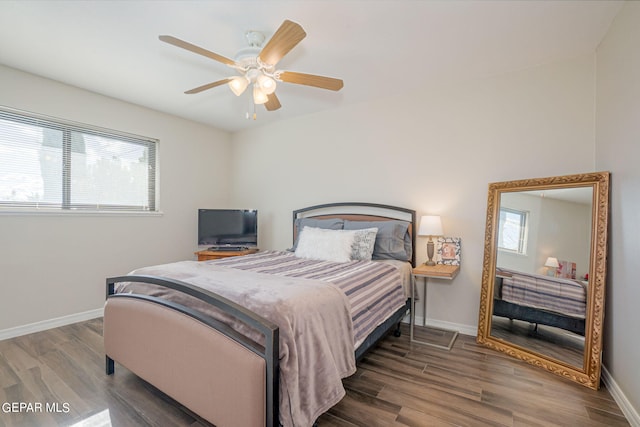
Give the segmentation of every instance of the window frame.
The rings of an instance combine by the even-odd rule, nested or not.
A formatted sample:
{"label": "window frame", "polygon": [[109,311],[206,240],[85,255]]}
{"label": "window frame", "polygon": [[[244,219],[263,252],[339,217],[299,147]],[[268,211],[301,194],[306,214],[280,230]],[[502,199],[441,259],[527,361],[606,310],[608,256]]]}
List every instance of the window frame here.
{"label": "window frame", "polygon": [[[157,139],[58,118],[11,108],[0,105],[0,119],[45,129],[54,129],[62,132],[62,143],[61,152],[62,160],[61,183],[61,199],[59,203],[44,202],[18,202],[0,201],[0,214],[38,214],[42,213],[66,215],[70,214],[105,215],[154,215],[161,214],[158,203],[159,188],[158,163],[159,140]],[[73,190],[71,184],[72,177],[71,168],[72,149],[71,136],[73,132],[107,138],[126,143],[135,144],[148,148],[147,206],[139,206],[120,204],[101,205],[92,203],[84,204],[71,202]]]}
{"label": "window frame", "polygon": [[[528,234],[529,228],[529,212],[522,210],[504,207],[499,207],[498,228],[498,232],[496,238],[496,245],[498,250],[508,253],[525,256],[527,255]],[[504,225],[503,216],[503,212],[518,215],[519,219],[519,226],[518,249],[512,249],[501,246],[501,239],[500,237],[503,233]]]}

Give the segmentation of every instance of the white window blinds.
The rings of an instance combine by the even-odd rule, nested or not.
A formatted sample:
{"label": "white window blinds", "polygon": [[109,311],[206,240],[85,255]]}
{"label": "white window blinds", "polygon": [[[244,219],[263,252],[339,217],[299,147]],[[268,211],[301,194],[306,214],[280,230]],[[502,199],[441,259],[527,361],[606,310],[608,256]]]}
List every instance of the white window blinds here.
{"label": "white window blinds", "polygon": [[59,120],[14,110],[0,109],[0,208],[4,208],[107,211],[156,211],[156,140]]}

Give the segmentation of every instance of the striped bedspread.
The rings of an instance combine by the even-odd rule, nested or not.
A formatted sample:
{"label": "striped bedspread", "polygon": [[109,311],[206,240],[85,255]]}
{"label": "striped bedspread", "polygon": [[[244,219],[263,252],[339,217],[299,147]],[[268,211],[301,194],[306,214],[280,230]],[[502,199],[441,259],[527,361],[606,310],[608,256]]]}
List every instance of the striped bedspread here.
{"label": "striped bedspread", "polygon": [[226,267],[267,274],[318,280],[331,283],[343,291],[351,304],[354,332],[354,342],[356,349],[372,331],[406,303],[406,298],[399,270],[390,264],[373,261],[354,261],[346,263],[339,263],[298,258],[291,252],[263,251],[255,254],[239,257],[233,257],[205,262]]}
{"label": "striped bedspread", "polygon": [[502,272],[507,273],[502,281],[502,299],[511,303],[536,308],[577,318],[585,318],[587,297],[586,286],[581,282],[575,280],[530,274],[504,269],[499,269],[498,274]]}

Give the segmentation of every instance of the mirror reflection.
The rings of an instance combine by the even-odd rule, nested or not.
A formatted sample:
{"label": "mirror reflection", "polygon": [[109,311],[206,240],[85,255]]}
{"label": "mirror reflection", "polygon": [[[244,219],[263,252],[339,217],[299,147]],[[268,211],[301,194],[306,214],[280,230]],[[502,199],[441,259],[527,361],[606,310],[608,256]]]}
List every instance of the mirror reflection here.
{"label": "mirror reflection", "polygon": [[477,342],[597,390],[600,384],[602,339],[602,326],[606,268],[609,181],[609,172],[591,173],[493,183],[489,185],[484,256]]}
{"label": "mirror reflection", "polygon": [[491,324],[491,335],[582,369],[584,362],[584,342],[592,220],[592,186],[575,188],[510,192],[501,194],[499,204],[499,217],[497,235],[496,275],[493,295],[494,306]]}

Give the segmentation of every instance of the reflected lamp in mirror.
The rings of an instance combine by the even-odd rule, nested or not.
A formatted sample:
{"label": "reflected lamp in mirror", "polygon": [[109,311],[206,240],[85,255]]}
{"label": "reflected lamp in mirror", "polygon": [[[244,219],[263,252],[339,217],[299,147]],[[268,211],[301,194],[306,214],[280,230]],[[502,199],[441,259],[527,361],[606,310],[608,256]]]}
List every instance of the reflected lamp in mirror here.
{"label": "reflected lamp in mirror", "polygon": [[433,260],[434,252],[434,246],[433,237],[442,236],[443,232],[441,220],[440,216],[434,215],[426,215],[421,217],[420,226],[418,232],[418,236],[428,236],[429,238],[427,245],[427,252],[428,260],[424,263],[429,266],[433,266],[436,264]]}
{"label": "reflected lamp in mirror", "polygon": [[559,267],[559,263],[557,258],[553,257],[548,257],[544,265],[547,269],[547,276],[549,276],[556,277],[557,273],[557,268]]}

